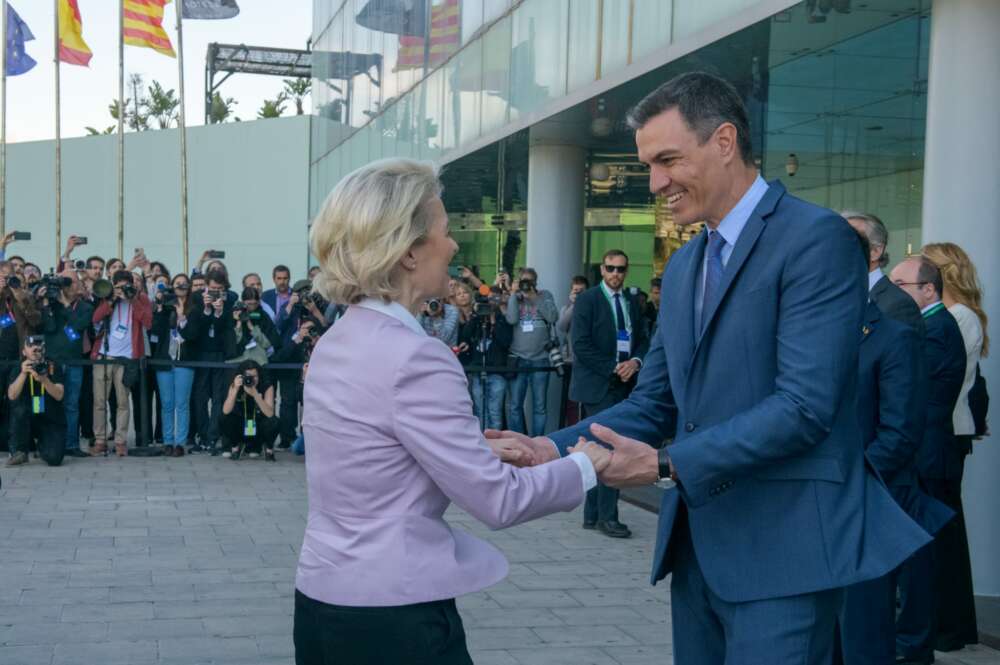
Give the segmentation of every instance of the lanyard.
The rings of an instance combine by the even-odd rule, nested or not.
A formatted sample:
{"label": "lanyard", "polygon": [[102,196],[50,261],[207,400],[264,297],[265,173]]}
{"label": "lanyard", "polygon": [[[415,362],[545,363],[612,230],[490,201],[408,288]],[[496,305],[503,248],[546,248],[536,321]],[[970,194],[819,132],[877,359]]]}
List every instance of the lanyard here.
{"label": "lanyard", "polygon": [[519,315],[519,320],[526,321],[533,321],[537,319],[538,306],[537,304],[532,307],[528,307],[523,301],[519,305],[520,314]]}
{"label": "lanyard", "polygon": [[[29,396],[33,398],[35,397],[35,385],[33,377],[29,375]],[[44,385],[40,385],[40,391],[41,389],[40,395],[44,397],[45,393],[45,389]]]}
{"label": "lanyard", "polygon": [[945,308],[944,303],[939,302],[921,315],[925,320],[938,312]]}
{"label": "lanyard", "polygon": [[[617,328],[618,321],[616,309],[614,303],[613,296],[603,280],[601,283],[601,289],[611,308],[613,319]],[[619,294],[622,305],[622,310],[625,322],[625,327],[628,332],[631,333],[632,329],[629,311],[628,302],[625,300],[623,292]]]}
{"label": "lanyard", "polygon": [[247,404],[249,397],[244,391],[243,407],[244,415],[244,421],[256,421],[256,404],[252,410],[252,414],[248,415],[247,408]]}

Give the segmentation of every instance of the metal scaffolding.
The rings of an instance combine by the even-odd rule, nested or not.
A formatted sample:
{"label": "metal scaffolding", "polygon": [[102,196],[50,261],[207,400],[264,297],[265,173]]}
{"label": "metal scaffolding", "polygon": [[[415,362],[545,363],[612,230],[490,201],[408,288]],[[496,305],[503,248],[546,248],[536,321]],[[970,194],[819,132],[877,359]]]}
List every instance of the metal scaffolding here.
{"label": "metal scaffolding", "polygon": [[[210,43],[207,50],[205,77],[205,124],[209,124],[211,119],[212,96],[231,75],[238,73],[254,74],[290,78],[312,78],[312,51],[304,50],[214,43]],[[226,75],[216,82],[216,76],[222,72]]]}

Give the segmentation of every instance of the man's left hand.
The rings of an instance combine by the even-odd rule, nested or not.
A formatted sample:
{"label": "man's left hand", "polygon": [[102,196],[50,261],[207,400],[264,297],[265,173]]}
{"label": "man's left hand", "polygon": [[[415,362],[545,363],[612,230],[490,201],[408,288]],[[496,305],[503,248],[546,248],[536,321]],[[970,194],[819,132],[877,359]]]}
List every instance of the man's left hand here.
{"label": "man's left hand", "polygon": [[615,371],[623,383],[628,383],[638,372],[640,368],[639,362],[635,359],[631,359],[620,363],[616,366]]}
{"label": "man's left hand", "polygon": [[[532,466],[552,461],[560,457],[559,451],[550,439],[546,437],[536,437],[532,438],[520,433],[508,430],[502,431],[489,429],[484,432],[485,437],[490,443],[491,447],[496,452],[498,446],[525,448],[531,452],[531,461],[520,466]],[[494,442],[498,442],[495,447]]]}
{"label": "man's left hand", "polygon": [[659,478],[659,466],[657,450],[643,442],[620,435],[607,427],[594,423],[590,428],[594,437],[612,447],[613,453],[611,461],[607,468],[598,475],[603,484],[617,488],[643,486],[655,483]]}

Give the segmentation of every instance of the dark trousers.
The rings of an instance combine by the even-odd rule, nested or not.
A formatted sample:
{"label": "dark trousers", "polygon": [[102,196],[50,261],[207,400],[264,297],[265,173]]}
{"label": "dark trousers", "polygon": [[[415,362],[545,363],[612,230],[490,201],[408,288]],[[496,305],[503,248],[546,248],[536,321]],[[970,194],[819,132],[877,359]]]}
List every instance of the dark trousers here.
{"label": "dark trousers", "polygon": [[[220,435],[220,424],[221,412],[227,389],[226,379],[229,375],[229,370],[224,368],[198,368],[196,372],[193,393],[193,408],[194,420],[197,426],[201,445],[206,446],[215,445]],[[222,362],[222,353],[208,352],[199,355],[199,361]]]}
{"label": "dark trousers", "polygon": [[[155,372],[150,367],[140,372],[138,380],[130,389],[131,398],[133,409],[133,420],[136,433],[136,445],[144,446],[149,444],[153,441],[143,440],[143,433],[155,439],[153,425],[154,403]],[[141,381],[146,383],[146,398],[142,399]]]}
{"label": "dark trousers", "polygon": [[718,597],[707,585],[694,552],[687,523],[686,511],[680,510],[678,515],[671,546],[675,549],[674,568],[671,580],[671,607],[674,662],[684,665],[772,665],[780,663],[793,663],[797,665],[828,665],[832,660],[837,615],[843,596],[841,588],[796,596],[738,603],[727,602]]}
{"label": "dark trousers", "polygon": [[[614,522],[619,520],[618,508],[619,490],[607,486],[599,482],[596,486],[587,492],[584,508],[584,523],[607,522]],[[581,403],[581,413],[584,419],[588,418],[603,411],[624,400],[629,394],[631,385],[615,382],[609,389],[604,399],[596,403]]]}
{"label": "dark trousers", "polygon": [[896,581],[899,569],[887,575],[847,587],[844,591],[844,598],[838,619],[840,637],[836,656],[834,660],[835,665],[886,665],[895,662]]}
{"label": "dark trousers", "polygon": [[938,649],[954,650],[978,642],[978,635],[969,550],[961,493],[962,474],[964,474],[964,456],[958,478],[924,480],[928,493],[956,512],[955,518],[945,525],[935,537],[935,575],[939,584],[939,592],[937,596],[937,636],[935,644]]}
{"label": "dark trousers", "polygon": [[93,417],[93,404],[94,400],[93,389],[93,367],[88,365],[83,367],[83,381],[80,394],[80,406],[79,423],[81,436],[92,442],[94,438]]}
{"label": "dark trousers", "polygon": [[931,542],[912,555],[899,569],[898,582],[898,609],[896,623],[895,649],[897,654],[915,660],[923,659],[932,656],[937,628],[935,609],[940,582],[936,576],[935,543]]}
{"label": "dark trousers", "polygon": [[39,457],[50,466],[59,466],[62,462],[64,457],[66,432],[64,423],[55,423],[48,420],[43,416],[32,414],[29,405],[20,401],[10,402],[10,430],[11,454],[18,452],[28,453],[32,440],[35,441]]}
{"label": "dark trousers", "polygon": [[298,426],[298,406],[302,399],[302,385],[299,372],[294,370],[289,372],[283,372],[279,379],[280,400],[279,409],[281,443],[285,447],[289,446],[297,437],[296,430]]}
{"label": "dark trousers", "polygon": [[263,449],[269,450],[273,448],[274,441],[278,432],[278,419],[261,417],[256,422],[256,436],[245,436],[245,423],[240,408],[239,401],[232,413],[222,416],[222,422],[221,433],[232,447],[245,446],[248,452],[258,452]]}
{"label": "dark trousers", "polygon": [[468,653],[463,624],[453,599],[394,607],[344,607],[316,601],[295,590],[294,638],[296,665],[392,665],[405,663],[409,665],[473,665]]}

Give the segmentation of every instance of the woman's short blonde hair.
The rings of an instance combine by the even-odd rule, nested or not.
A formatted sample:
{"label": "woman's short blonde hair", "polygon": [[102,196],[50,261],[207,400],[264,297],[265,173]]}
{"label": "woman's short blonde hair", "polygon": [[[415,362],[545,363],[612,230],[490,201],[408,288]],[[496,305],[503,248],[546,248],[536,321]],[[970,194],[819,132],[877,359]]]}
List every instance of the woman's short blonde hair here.
{"label": "woman's short blonde hair", "polygon": [[373,162],[354,171],[342,179],[332,191],[313,224],[310,237],[311,249],[321,269],[313,287],[335,303],[354,304],[367,297],[390,301],[398,297],[398,263],[411,247],[427,237],[432,221],[426,204],[441,194],[437,167],[432,163],[400,158],[393,158]]}

